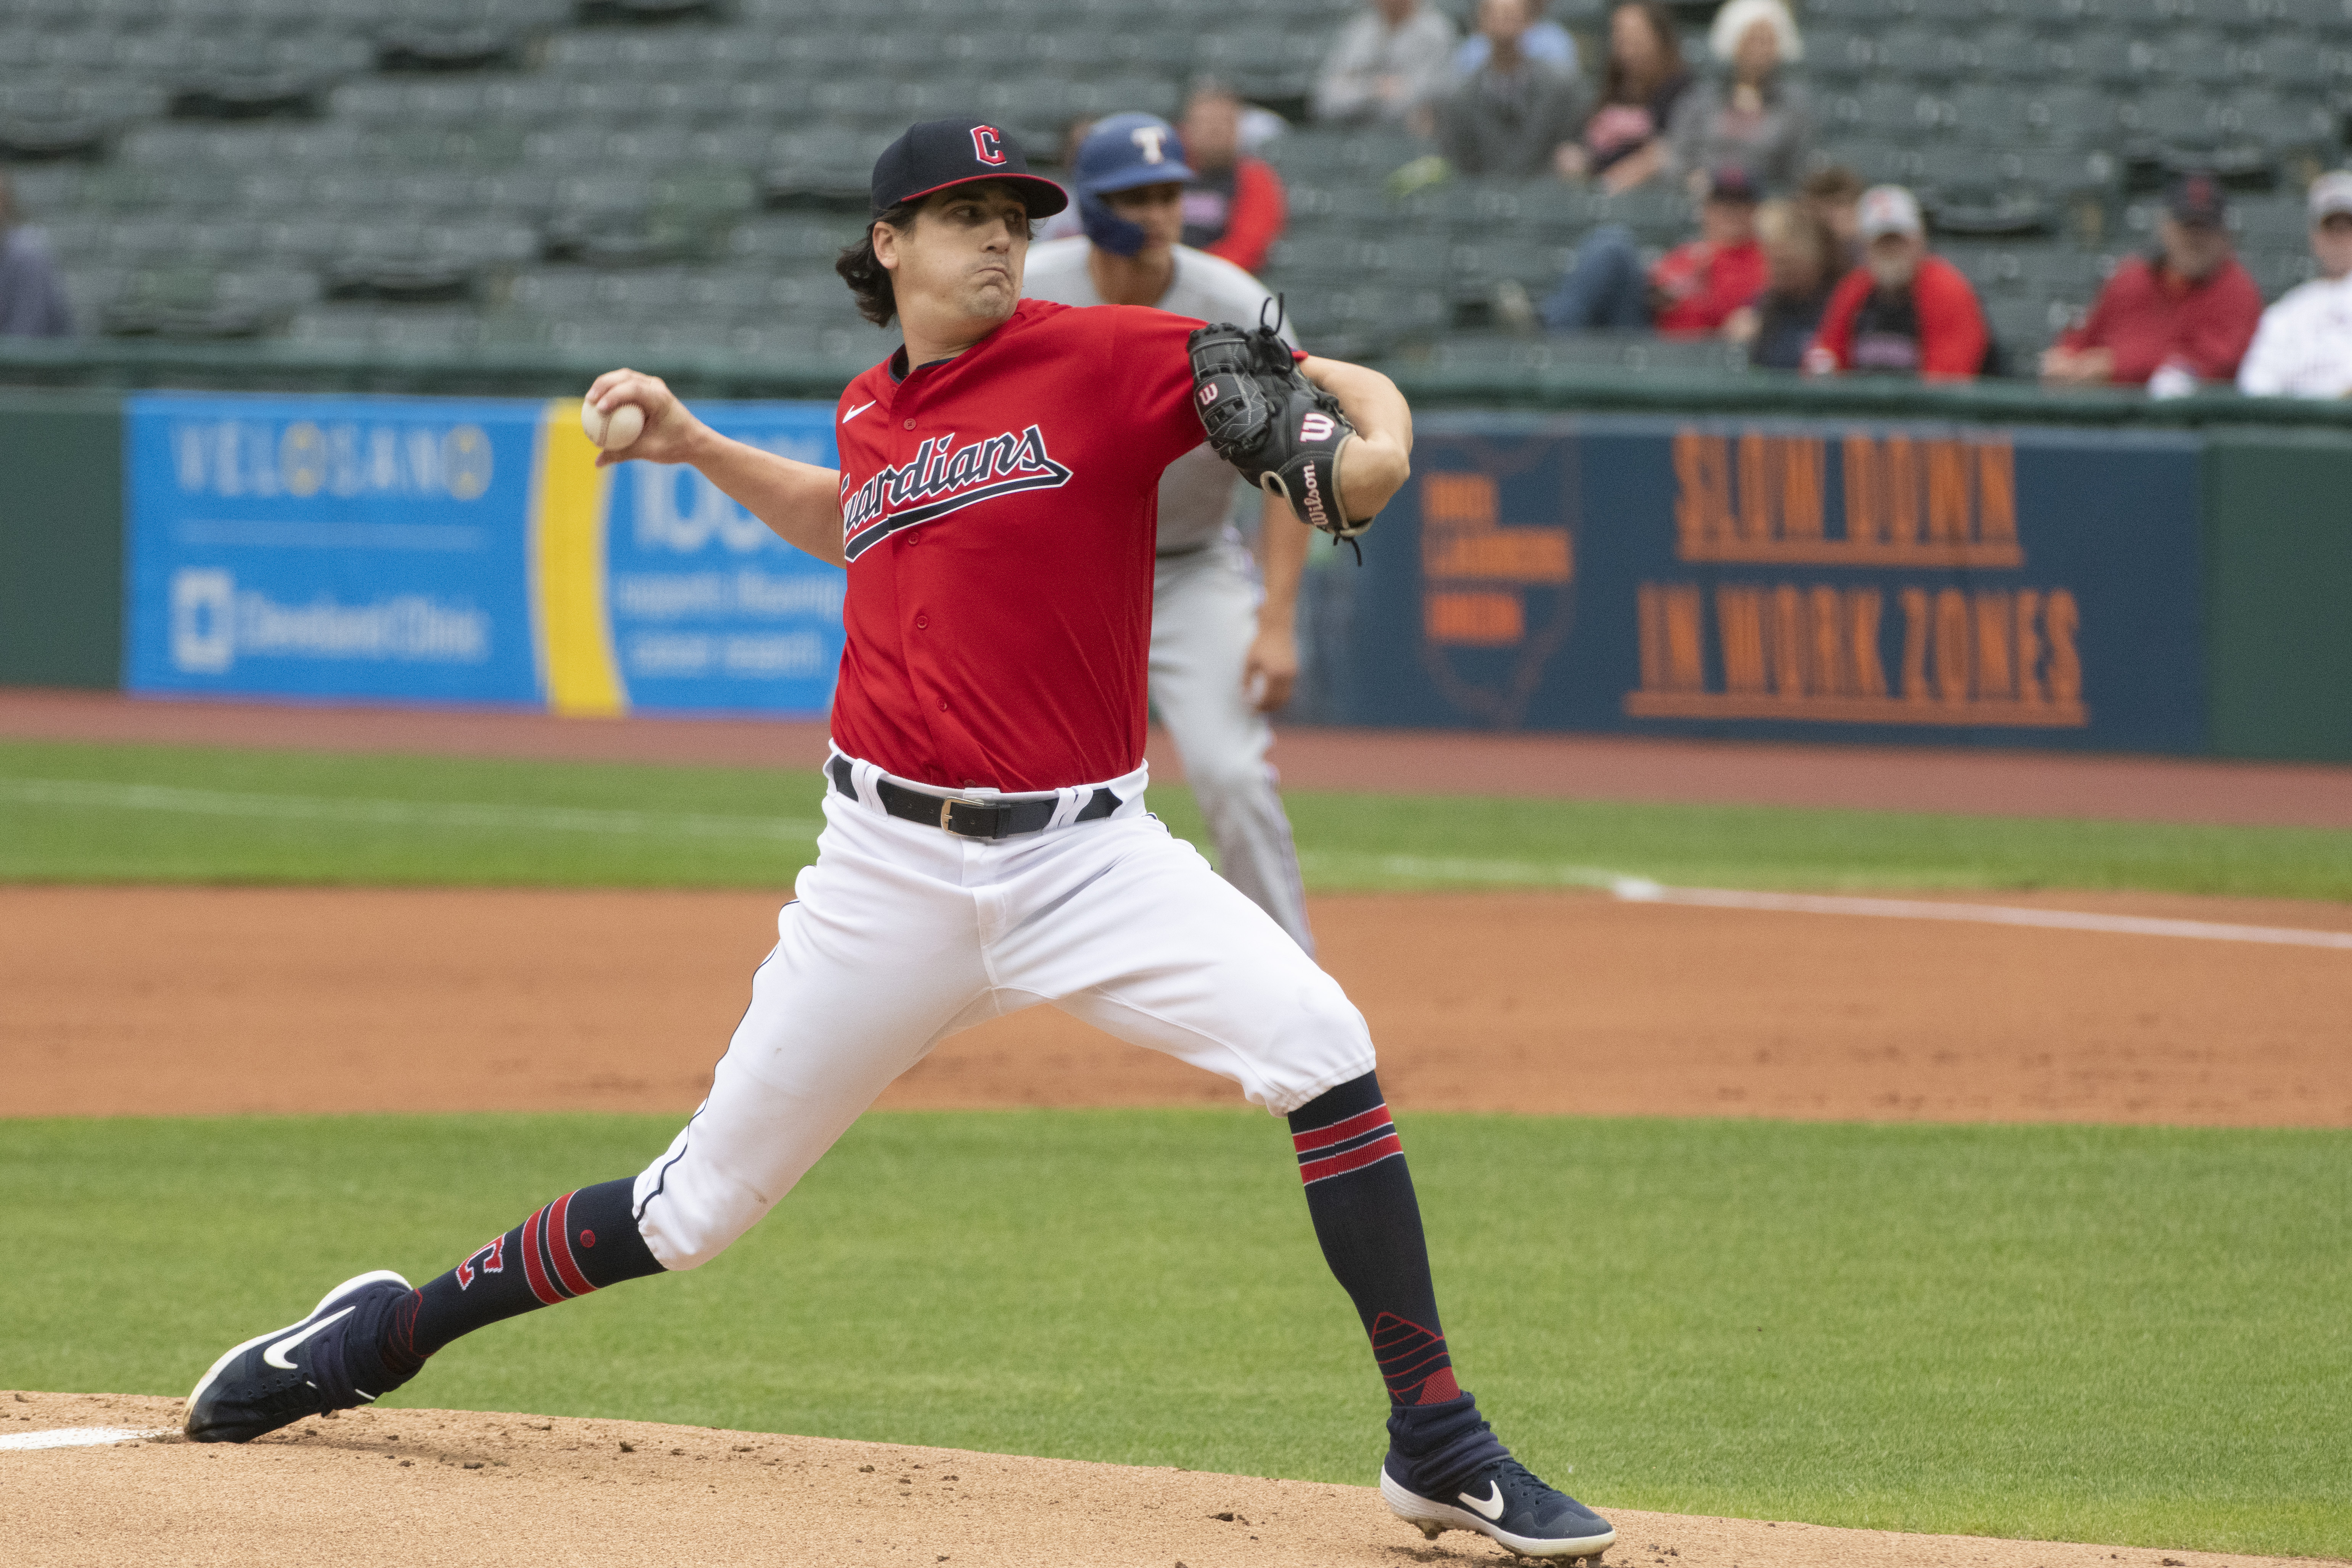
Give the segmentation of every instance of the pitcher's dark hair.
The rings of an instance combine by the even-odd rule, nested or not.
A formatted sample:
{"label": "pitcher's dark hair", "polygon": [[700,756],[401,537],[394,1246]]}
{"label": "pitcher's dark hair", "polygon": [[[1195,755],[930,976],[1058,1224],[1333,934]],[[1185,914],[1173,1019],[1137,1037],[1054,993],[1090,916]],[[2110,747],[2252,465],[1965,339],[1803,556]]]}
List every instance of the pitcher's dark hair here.
{"label": "pitcher's dark hair", "polygon": [[887,224],[902,233],[913,225],[920,203],[898,203],[870,220],[859,241],[841,250],[834,269],[848,284],[862,317],[877,327],[887,327],[895,320],[897,310],[890,275],[879,261],[871,237],[874,224]]}

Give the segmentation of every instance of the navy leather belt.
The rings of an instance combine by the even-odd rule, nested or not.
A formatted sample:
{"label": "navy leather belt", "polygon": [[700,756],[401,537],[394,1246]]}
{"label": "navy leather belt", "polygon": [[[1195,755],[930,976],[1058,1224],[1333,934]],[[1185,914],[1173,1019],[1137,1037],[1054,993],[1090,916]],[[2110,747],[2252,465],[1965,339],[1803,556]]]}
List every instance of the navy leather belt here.
{"label": "navy leather belt", "polygon": [[[1058,808],[1059,801],[1050,798],[1002,802],[979,801],[908,789],[884,779],[875,780],[876,795],[887,815],[937,828],[959,837],[992,840],[1044,829]],[[1109,788],[1096,787],[1071,819],[1075,823],[1112,816],[1121,803]],[[837,755],[829,762],[827,773],[837,793],[856,799],[851,763]]]}

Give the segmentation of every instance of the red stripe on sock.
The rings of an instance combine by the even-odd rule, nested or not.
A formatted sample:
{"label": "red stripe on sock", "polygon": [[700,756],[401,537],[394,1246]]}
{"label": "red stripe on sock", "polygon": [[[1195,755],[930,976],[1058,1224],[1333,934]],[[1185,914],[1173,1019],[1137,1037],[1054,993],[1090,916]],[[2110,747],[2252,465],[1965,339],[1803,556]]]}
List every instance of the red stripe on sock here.
{"label": "red stripe on sock", "polygon": [[1305,1163],[1301,1167],[1302,1180],[1307,1184],[1350,1173],[1386,1158],[1402,1155],[1402,1146],[1397,1137],[1392,1134],[1348,1152]]}
{"label": "red stripe on sock", "polygon": [[568,1204],[572,1194],[566,1194],[552,1205],[549,1218],[550,1258],[561,1281],[575,1297],[591,1292],[595,1289],[580,1268],[572,1253],[568,1224]]}
{"label": "red stripe on sock", "polygon": [[1294,1134],[1295,1149],[1302,1154],[1330,1146],[1391,1122],[1391,1116],[1384,1103],[1367,1111],[1325,1127]]}
{"label": "red stripe on sock", "polygon": [[534,1294],[542,1305],[552,1305],[565,1299],[551,1281],[541,1254],[540,1228],[547,1211],[543,1208],[527,1220],[522,1227],[523,1258],[527,1280]]}

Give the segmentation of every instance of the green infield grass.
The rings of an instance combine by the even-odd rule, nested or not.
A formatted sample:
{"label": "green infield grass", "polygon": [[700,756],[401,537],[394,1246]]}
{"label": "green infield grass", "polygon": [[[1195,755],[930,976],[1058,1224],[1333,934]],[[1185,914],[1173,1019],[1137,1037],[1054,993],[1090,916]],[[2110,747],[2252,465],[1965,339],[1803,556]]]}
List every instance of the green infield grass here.
{"label": "green infield grass", "polygon": [[[1596,1505],[2120,1544],[2352,1557],[2352,1135],[2332,1131],[1827,1124],[1424,1115],[1406,1121],[1458,1365],[1502,1434],[1538,1469]],[[865,1119],[778,1210],[720,1259],[690,1275],[633,1283],[486,1331],[448,1349],[394,1403],[660,1420],[1369,1484],[1381,1449],[1382,1397],[1355,1317],[1320,1264],[1279,1122],[1254,1111],[880,1113]],[[563,1189],[637,1170],[675,1131],[663,1118],[459,1117],[0,1122],[0,1187],[15,1264],[0,1305],[0,1386],[183,1394],[219,1349],[299,1315],[326,1286],[371,1266],[430,1275]]]}
{"label": "green infield grass", "polygon": [[[0,880],[780,888],[813,857],[821,792],[813,773],[0,742]],[[1596,885],[1621,874],[1680,884],[1747,888],[2104,889],[2352,900],[2352,832],[2311,829],[2025,819],[1895,813],[1290,791],[1287,796],[1309,885],[1318,891]],[[1177,833],[1204,843],[1198,808],[1182,788],[1154,787],[1152,805]]]}

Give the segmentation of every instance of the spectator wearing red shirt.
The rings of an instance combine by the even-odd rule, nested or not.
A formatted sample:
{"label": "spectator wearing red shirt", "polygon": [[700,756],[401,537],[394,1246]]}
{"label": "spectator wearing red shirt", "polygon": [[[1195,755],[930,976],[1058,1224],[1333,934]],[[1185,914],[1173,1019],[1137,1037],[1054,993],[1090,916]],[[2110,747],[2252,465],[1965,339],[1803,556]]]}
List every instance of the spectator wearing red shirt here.
{"label": "spectator wearing red shirt", "polygon": [[2227,214],[2223,191],[2209,174],[2190,174],[2173,182],[2158,226],[2159,250],[2152,258],[2130,258],[2116,268],[2084,323],[2068,331],[2042,358],[2042,377],[2051,384],[2151,384],[2151,391],[2186,390],[2199,381],[2232,381],[2259,324],[2263,305],[2258,287],[2236,258],[2225,226]]}
{"label": "spectator wearing red shirt", "polygon": [[1763,292],[1768,265],[1756,234],[1757,189],[1744,172],[1734,169],[1716,172],[1700,209],[1700,237],[1670,250],[1645,276],[1632,233],[1618,225],[1595,229],[1580,247],[1576,262],[1541,309],[1545,324],[1555,331],[1654,329],[1664,336],[1697,337],[1720,331],[1732,316]]}
{"label": "spectator wearing red shirt", "polygon": [[1268,163],[1241,152],[1244,103],[1227,87],[1205,82],[1192,91],[1178,131],[1196,177],[1184,195],[1182,242],[1255,274],[1286,224],[1286,197],[1281,179]]}
{"label": "spectator wearing red shirt", "polygon": [[1864,246],[1864,264],[1847,274],[1832,293],[1802,368],[1812,374],[1849,372],[1917,375],[1928,379],[1970,379],[1982,372],[1990,348],[1990,336],[1973,289],[1957,268],[1928,251],[1919,205],[1908,189],[1883,184],[1864,192],[1858,207],[1858,236]]}

